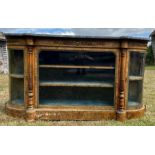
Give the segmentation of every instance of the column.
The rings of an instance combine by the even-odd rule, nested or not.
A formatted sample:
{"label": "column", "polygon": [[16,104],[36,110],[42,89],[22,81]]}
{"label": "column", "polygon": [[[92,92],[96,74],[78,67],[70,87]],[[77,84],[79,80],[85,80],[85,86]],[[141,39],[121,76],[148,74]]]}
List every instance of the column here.
{"label": "column", "polygon": [[26,92],[27,96],[26,111],[26,120],[29,122],[31,122],[35,120],[35,114],[36,116],[35,110],[34,103],[35,105],[34,100],[34,51],[33,40],[31,39],[27,39],[27,60],[26,58],[27,64],[27,94]]}
{"label": "column", "polygon": [[126,86],[127,86],[126,82],[125,78],[126,80],[126,76],[127,66],[129,66],[125,64],[129,63],[125,60],[127,60],[128,42],[127,41],[123,41],[121,42],[120,55],[120,66],[119,85],[120,85],[119,90],[119,101],[117,107],[117,120],[121,121],[125,121],[126,117],[126,105],[125,107]]}

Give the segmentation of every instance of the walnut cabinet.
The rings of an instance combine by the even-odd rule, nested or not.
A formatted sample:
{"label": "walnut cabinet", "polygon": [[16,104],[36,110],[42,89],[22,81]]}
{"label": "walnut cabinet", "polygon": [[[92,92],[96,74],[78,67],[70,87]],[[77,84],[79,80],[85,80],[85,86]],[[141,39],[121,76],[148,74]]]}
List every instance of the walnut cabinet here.
{"label": "walnut cabinet", "polygon": [[28,34],[8,34],[6,35],[9,54],[9,64],[10,98],[6,106],[6,112],[11,116],[24,118],[28,121],[40,120],[91,120],[114,119],[121,121],[132,118],[143,116],[145,110],[145,106],[142,101],[144,68],[145,58],[145,53],[147,45],[147,40],[138,38],[120,37],[89,37],[67,36],[34,35]]}

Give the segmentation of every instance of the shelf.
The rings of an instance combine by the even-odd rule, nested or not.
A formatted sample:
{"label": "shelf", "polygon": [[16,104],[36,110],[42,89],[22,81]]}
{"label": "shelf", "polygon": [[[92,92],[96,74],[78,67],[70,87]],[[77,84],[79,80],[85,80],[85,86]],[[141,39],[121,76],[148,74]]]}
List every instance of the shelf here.
{"label": "shelf", "polygon": [[10,77],[17,78],[24,78],[24,75],[22,74],[10,74]]}
{"label": "shelf", "polygon": [[40,101],[40,105],[59,105],[59,106],[61,105],[66,106],[64,105],[68,105],[72,106],[70,105],[78,106],[82,105],[86,106],[90,105],[101,106],[113,106],[113,103],[106,101],[108,102],[104,101],[100,101],[96,100],[95,101],[89,100],[77,100],[79,101],[75,100],[55,100],[41,99]]}
{"label": "shelf", "polygon": [[128,101],[128,106],[136,106],[140,105],[140,103],[135,101]]}
{"label": "shelf", "polygon": [[141,76],[129,76],[129,80],[133,81],[138,80],[143,80],[143,77]]}
{"label": "shelf", "polygon": [[60,86],[75,87],[102,87],[113,88],[114,86],[113,82],[90,82],[76,81],[77,82],[72,81],[68,82],[60,81],[55,82],[51,81],[41,81],[40,84],[40,86]]}
{"label": "shelf", "polygon": [[69,65],[39,65],[40,68],[73,68],[77,69],[75,68],[89,69],[115,69],[115,67],[111,66],[79,66],[73,65],[75,66]]}

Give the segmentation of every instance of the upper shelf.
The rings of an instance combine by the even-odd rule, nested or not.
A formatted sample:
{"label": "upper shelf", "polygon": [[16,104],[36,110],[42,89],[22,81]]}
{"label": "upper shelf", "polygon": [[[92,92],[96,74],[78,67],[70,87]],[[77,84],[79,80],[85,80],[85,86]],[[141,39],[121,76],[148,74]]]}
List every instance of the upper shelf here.
{"label": "upper shelf", "polygon": [[133,81],[138,80],[142,80],[144,78],[141,76],[129,76],[129,80]]}
{"label": "upper shelf", "polygon": [[10,74],[10,77],[17,78],[24,78],[24,75],[22,74]]}
{"label": "upper shelf", "polygon": [[40,68],[77,68],[90,69],[115,69],[115,67],[111,66],[81,66],[77,65],[79,66],[73,65],[75,66],[71,65],[39,65]]}

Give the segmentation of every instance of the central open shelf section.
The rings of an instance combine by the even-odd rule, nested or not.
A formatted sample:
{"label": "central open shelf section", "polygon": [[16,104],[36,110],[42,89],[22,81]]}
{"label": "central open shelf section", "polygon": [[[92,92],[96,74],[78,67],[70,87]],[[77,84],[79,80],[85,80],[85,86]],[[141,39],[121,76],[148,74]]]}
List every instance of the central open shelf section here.
{"label": "central open shelf section", "polygon": [[115,55],[111,52],[95,52],[73,51],[41,51],[39,54],[39,105],[49,105],[53,106],[58,105],[67,105],[78,106],[82,105],[84,106],[88,105],[101,106],[114,106],[114,93],[115,85],[114,87],[115,79]]}

